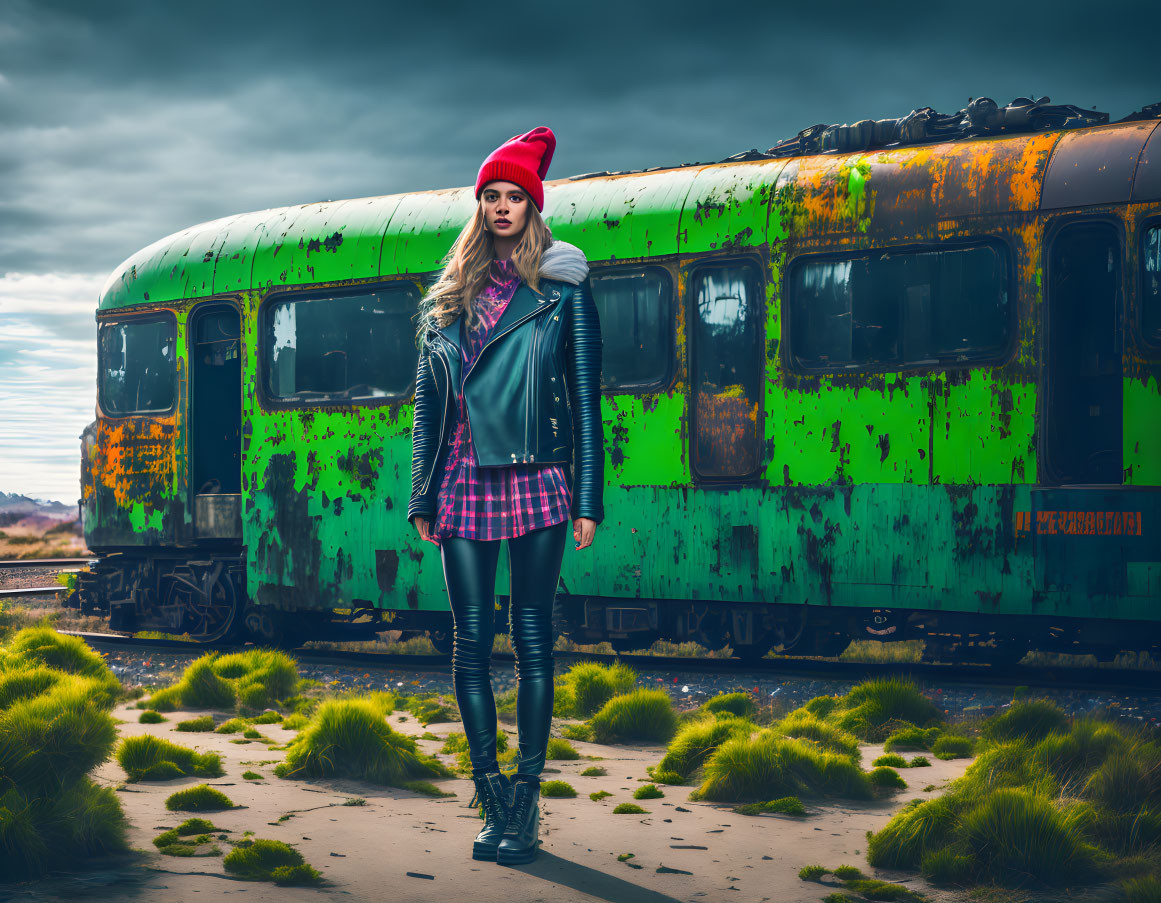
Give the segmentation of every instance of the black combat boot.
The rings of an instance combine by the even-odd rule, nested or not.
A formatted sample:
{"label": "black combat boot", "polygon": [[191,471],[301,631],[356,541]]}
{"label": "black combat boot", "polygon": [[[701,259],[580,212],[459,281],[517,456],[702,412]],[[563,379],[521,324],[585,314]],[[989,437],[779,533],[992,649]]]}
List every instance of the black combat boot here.
{"label": "black combat boot", "polygon": [[539,778],[516,775],[512,809],[497,850],[497,862],[501,864],[513,864],[531,862],[538,854],[539,808],[540,784]]}
{"label": "black combat boot", "polygon": [[512,788],[508,777],[500,772],[491,772],[480,776],[472,776],[477,790],[469,805],[480,805],[485,821],[484,827],[476,837],[473,846],[473,859],[494,861],[497,857],[497,848],[508,822],[512,803]]}

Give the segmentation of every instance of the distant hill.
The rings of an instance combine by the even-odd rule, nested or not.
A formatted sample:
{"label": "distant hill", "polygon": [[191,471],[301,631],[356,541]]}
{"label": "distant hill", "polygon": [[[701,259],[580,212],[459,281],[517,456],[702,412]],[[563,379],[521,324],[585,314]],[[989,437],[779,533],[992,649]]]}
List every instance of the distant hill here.
{"label": "distant hill", "polygon": [[12,524],[27,517],[37,516],[58,521],[62,521],[77,518],[78,514],[77,506],[64,504],[58,501],[49,501],[37,499],[14,493],[7,493],[0,491],[0,526]]}

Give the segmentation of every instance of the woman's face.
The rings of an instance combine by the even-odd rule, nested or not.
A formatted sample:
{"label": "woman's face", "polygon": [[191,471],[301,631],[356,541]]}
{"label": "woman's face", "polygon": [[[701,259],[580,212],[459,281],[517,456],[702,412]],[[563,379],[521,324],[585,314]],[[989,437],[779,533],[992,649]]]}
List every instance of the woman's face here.
{"label": "woman's face", "polygon": [[492,181],[485,186],[481,194],[484,207],[486,226],[496,237],[513,238],[521,234],[526,225],[529,200],[525,191],[514,183],[503,181]]}

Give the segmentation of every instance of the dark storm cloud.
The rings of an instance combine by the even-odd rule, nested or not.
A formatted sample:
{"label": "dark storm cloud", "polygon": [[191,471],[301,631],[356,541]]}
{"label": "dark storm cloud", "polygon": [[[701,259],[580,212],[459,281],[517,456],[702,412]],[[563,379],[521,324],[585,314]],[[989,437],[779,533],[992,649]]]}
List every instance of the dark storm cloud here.
{"label": "dark storm cloud", "polygon": [[2,6],[0,45],[0,272],[106,272],[142,245],[195,222],[246,210],[324,199],[469,184],[482,157],[507,136],[541,123],[551,124],[561,139],[551,175],[718,159],[749,147],[763,148],[813,123],[899,115],[924,104],[951,112],[977,93],[1005,102],[1026,92],[1122,114],[1161,97],[1151,44],[1157,14],[1146,4],[972,4],[817,4],[442,4],[66,3],[15,1]]}
{"label": "dark storm cloud", "polygon": [[559,136],[550,176],[714,160],[751,148],[762,149],[815,123],[898,116],[925,105],[950,113],[978,94],[1004,102],[1026,93],[1121,115],[1161,98],[1154,44],[1159,22],[1156,3],[1022,2],[771,3],[534,3],[222,2],[0,0],[0,489],[73,501],[77,496],[77,436],[92,417],[95,391],[94,303],[107,275],[131,253],[186,226],[234,213],[306,202],[472,184],[483,157],[507,137],[547,123]]}

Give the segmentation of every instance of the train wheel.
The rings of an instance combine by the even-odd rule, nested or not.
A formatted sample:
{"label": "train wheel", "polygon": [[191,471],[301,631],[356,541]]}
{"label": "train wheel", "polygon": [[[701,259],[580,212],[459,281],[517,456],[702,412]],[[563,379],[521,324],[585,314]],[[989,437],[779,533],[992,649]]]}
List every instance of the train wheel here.
{"label": "train wheel", "polygon": [[223,562],[218,561],[210,565],[183,565],[176,568],[166,579],[164,585],[163,607],[177,606],[182,616],[179,631],[188,634],[196,641],[206,643],[232,642],[239,637],[242,625],[241,612],[241,597],[235,584]]}
{"label": "train wheel", "polygon": [[307,636],[307,631],[298,613],[276,610],[266,606],[248,605],[245,610],[244,623],[246,631],[255,644],[287,650],[298,648]]}
{"label": "train wheel", "polygon": [[454,635],[452,627],[444,629],[431,629],[427,631],[428,638],[439,654],[444,655],[451,655],[454,647]]}

